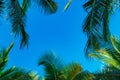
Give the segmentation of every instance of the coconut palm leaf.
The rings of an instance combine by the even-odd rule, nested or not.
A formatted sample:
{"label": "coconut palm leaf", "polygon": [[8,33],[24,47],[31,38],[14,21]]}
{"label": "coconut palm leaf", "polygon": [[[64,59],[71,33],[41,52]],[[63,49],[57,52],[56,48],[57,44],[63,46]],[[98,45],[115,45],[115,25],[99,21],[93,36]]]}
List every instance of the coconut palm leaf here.
{"label": "coconut palm leaf", "polygon": [[21,37],[21,41],[20,48],[22,48],[24,46],[28,46],[28,41],[29,37],[25,30],[25,14],[21,7],[20,6],[19,2],[17,1],[19,0],[10,0],[8,4],[8,18],[11,22],[12,27],[12,31],[15,35],[16,38],[16,35],[20,35]]}
{"label": "coconut palm leaf", "polygon": [[117,38],[113,36],[111,36],[111,41],[113,46],[116,51],[120,54],[120,40]]}
{"label": "coconut palm leaf", "polygon": [[[109,22],[111,14],[114,13],[114,10],[116,6],[114,6],[118,4],[118,0],[88,0],[88,2],[87,2],[83,5],[84,9],[88,12],[88,14],[85,20],[83,27],[83,32],[84,32],[86,33],[88,38],[91,36],[93,36],[91,33],[97,32],[96,33],[101,35],[98,37],[98,41],[100,37],[101,38],[103,42],[103,43],[110,42],[110,34],[111,36],[109,29]],[[87,47],[86,53],[88,49],[90,49],[92,49],[88,47],[91,46],[92,45],[96,48],[93,44],[91,44],[87,45],[88,48]],[[101,43],[96,41],[95,43],[101,44]],[[100,47],[102,46],[97,45]],[[92,39],[87,39],[90,40]],[[86,41],[89,42],[91,41]]]}
{"label": "coconut palm leaf", "polygon": [[62,65],[59,59],[52,54],[54,53],[46,53],[48,54],[44,54],[40,59],[38,64],[41,65],[42,65],[46,68],[44,68],[45,74],[45,78],[44,76],[45,80],[92,80],[93,76],[93,75],[85,71],[84,72],[80,64],[78,63],[72,63],[65,66],[62,66]]}
{"label": "coconut palm leaf", "polygon": [[82,70],[82,67],[77,63],[72,63],[66,66],[65,67],[64,71],[66,72],[67,80],[75,80],[75,79]]}
{"label": "coconut palm leaf", "polygon": [[112,66],[108,65],[106,67],[102,69],[102,71],[97,72],[93,73],[95,77],[93,80],[119,80],[120,78],[120,71]]}
{"label": "coconut palm leaf", "polygon": [[68,8],[72,2],[72,0],[69,0],[67,4],[65,6],[63,11],[65,12]]}
{"label": "coconut palm leaf", "polygon": [[28,72],[22,69],[14,67],[11,68],[1,73],[0,78],[0,80],[38,80],[39,79],[38,75],[32,72]]}
{"label": "coconut palm leaf", "polygon": [[80,64],[78,63],[70,63],[72,64],[67,64],[69,65],[65,66],[64,70],[66,74],[67,79],[65,80],[92,80],[93,76],[93,75],[87,72],[83,71],[83,70]]}
{"label": "coconut palm leaf", "polygon": [[45,80],[58,80],[60,76],[59,74],[61,74],[60,70],[62,69],[62,65],[59,59],[52,54],[54,53],[49,52],[51,53],[44,54],[39,60],[38,65],[42,65],[46,68],[44,69],[45,73]]}
{"label": "coconut palm leaf", "polygon": [[0,56],[0,80],[39,80],[39,76],[33,72],[29,71],[30,72],[23,70],[25,69],[21,69],[14,66],[8,69],[5,69],[8,59],[8,55],[14,44],[13,41],[8,48],[1,51]]}
{"label": "coconut palm leaf", "polygon": [[31,5],[31,3],[30,1],[32,0],[23,0],[22,7],[22,8],[25,14],[30,7]]}
{"label": "coconut palm leaf", "polygon": [[[98,50],[97,53],[88,54],[90,55],[88,56],[95,58],[104,62],[108,64],[112,65],[117,68],[120,69],[120,63],[119,65],[120,57],[118,56],[113,56],[116,55],[116,51],[115,53],[112,53],[110,49],[100,49],[102,50]],[[118,60],[118,58],[119,58],[119,59]]]}
{"label": "coconut palm leaf", "polygon": [[57,7],[58,7],[56,2],[53,0],[34,0],[34,1],[39,7],[43,8],[42,12],[43,10],[45,14],[52,14],[56,12],[57,11]]}
{"label": "coconut palm leaf", "polygon": [[0,71],[2,71],[5,67],[8,60],[8,54],[13,46],[14,45],[13,41],[11,44],[7,49],[1,50],[0,55]]}

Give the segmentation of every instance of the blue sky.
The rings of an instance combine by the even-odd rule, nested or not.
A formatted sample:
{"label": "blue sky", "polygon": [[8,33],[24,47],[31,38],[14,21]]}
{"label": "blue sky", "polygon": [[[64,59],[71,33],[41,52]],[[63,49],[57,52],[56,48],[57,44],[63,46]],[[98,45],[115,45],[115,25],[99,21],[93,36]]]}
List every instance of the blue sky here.
{"label": "blue sky", "polygon": [[[74,0],[69,8],[66,12],[63,12],[63,9],[65,5],[67,2],[67,0],[57,0],[56,2],[58,3],[59,7],[59,8],[56,14],[50,15],[49,16],[47,15],[42,14],[39,9],[37,9],[35,5],[32,5],[29,11],[28,12],[27,16],[26,29],[30,37],[29,46],[29,48],[28,49],[24,48],[20,50],[19,51],[20,37],[14,38],[14,35],[11,34],[11,28],[9,22],[5,20],[1,19],[2,20],[0,24],[1,25],[0,30],[0,46],[4,48],[9,46],[9,44],[13,41],[15,41],[15,44],[9,55],[9,58],[8,67],[15,66],[27,69],[37,71],[41,76],[43,72],[42,69],[42,67],[37,66],[37,62],[40,56],[44,54],[44,52],[52,50],[55,54],[61,58],[63,62],[67,64],[71,62],[79,62],[85,70],[87,70],[91,72],[96,71],[101,69],[101,64],[95,60],[91,60],[91,61],[85,58],[84,54],[84,50],[85,44],[87,39],[85,34],[82,33],[82,26],[84,22],[84,19],[86,15],[86,12],[83,10],[82,5],[84,1]],[[120,15],[117,13],[113,15],[112,15],[110,23],[111,32],[114,34],[119,35],[119,25],[118,25],[120,20],[117,17]]]}

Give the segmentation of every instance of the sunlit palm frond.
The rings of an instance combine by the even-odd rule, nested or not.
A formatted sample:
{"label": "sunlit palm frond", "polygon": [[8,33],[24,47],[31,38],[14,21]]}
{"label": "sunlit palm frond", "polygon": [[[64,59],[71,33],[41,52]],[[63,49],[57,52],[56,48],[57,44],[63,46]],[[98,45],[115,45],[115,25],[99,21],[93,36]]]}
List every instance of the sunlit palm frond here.
{"label": "sunlit palm frond", "polygon": [[22,7],[22,8],[25,14],[30,7],[31,5],[31,3],[30,1],[32,0],[23,0]]}
{"label": "sunlit palm frond", "polygon": [[[110,53],[110,51],[108,50],[106,51],[106,49],[103,49],[103,50],[102,49],[97,51],[97,53],[92,53],[92,54],[89,54],[90,57],[92,57],[111,65],[112,65],[117,68],[120,69],[120,64],[119,64],[119,61],[116,59],[116,56],[113,56],[114,55],[117,55],[113,53]],[[113,55],[112,54],[113,54]]]}
{"label": "sunlit palm frond", "polygon": [[116,51],[120,54],[120,40],[119,39],[112,36],[111,37],[111,41],[113,46]]}
{"label": "sunlit palm frond", "polygon": [[8,18],[11,22],[12,26],[12,32],[16,35],[14,36],[19,35],[21,36],[21,41],[20,48],[22,48],[24,46],[28,46],[28,41],[29,37],[25,30],[25,16],[24,12],[20,6],[19,2],[17,1],[19,0],[10,0],[8,3]]}
{"label": "sunlit palm frond", "polygon": [[45,11],[43,12],[47,14],[52,14],[56,12],[58,7],[56,2],[53,0],[34,0],[35,3],[39,5],[37,6],[39,6],[44,9],[41,11]]}
{"label": "sunlit palm frond", "polygon": [[1,50],[0,55],[0,71],[2,71],[5,67],[8,60],[8,54],[10,51],[14,44],[15,43],[11,43],[11,44],[7,49]]}
{"label": "sunlit palm frond", "polygon": [[1,73],[0,78],[0,80],[36,80],[34,79],[38,80],[38,78],[39,78],[37,74],[32,72],[28,72],[22,69],[14,67],[11,68]]}
{"label": "sunlit palm frond", "polygon": [[65,12],[68,8],[72,2],[72,0],[69,0],[67,4],[65,6],[63,11]]}
{"label": "sunlit palm frond", "polygon": [[64,71],[64,72],[66,76],[66,80],[80,80],[78,79],[85,80],[92,80],[93,76],[93,75],[85,71],[84,72],[80,64],[78,63],[72,63],[67,65],[66,65],[63,71]]}
{"label": "sunlit palm frond", "polygon": [[78,75],[82,70],[82,68],[80,64],[76,63],[70,63],[72,64],[67,64],[69,65],[65,66],[64,71],[66,74],[67,80],[76,80],[76,78]]}
{"label": "sunlit palm frond", "polygon": [[38,65],[42,65],[46,68],[44,69],[45,73],[45,80],[57,80],[60,76],[61,72],[60,71],[62,67],[62,65],[60,61],[57,57],[53,55],[54,54],[50,52],[50,53],[45,54],[42,56],[41,57],[39,60]]}

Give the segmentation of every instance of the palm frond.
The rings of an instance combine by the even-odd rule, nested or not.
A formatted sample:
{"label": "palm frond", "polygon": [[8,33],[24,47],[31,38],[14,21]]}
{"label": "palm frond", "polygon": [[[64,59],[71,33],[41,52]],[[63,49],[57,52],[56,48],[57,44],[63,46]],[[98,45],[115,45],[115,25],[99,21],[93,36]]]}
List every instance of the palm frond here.
{"label": "palm frond", "polygon": [[[95,34],[93,35],[90,34],[92,33],[96,33],[101,35],[98,37],[97,36],[99,35],[96,35],[96,39],[99,40],[101,37],[101,41],[104,43],[109,43],[110,41],[110,36],[111,36],[109,28],[109,22],[111,14],[114,12],[114,8],[117,3],[118,0],[113,1],[115,0],[90,0],[83,5],[84,9],[88,12],[88,14],[85,20],[83,27],[83,32],[84,32],[86,33],[88,38],[89,38],[87,43],[87,47],[86,51],[88,49],[92,49],[89,47],[93,46],[96,47],[92,44],[90,44],[91,41],[90,36],[94,36],[92,37],[93,39]],[[99,44],[101,43],[97,42],[99,46]]]}
{"label": "palm frond", "polygon": [[96,34],[91,33],[88,38],[85,49],[85,54],[87,55],[92,51],[96,50],[100,48],[100,43],[101,39],[97,37],[99,36]]}
{"label": "palm frond", "polygon": [[21,41],[20,48],[22,48],[24,46],[28,46],[28,41],[29,37],[25,30],[25,14],[21,7],[20,6],[19,2],[17,1],[19,0],[10,0],[8,3],[8,19],[10,20],[12,27],[12,31],[15,35],[15,37],[19,35],[21,36]]}
{"label": "palm frond", "polygon": [[89,54],[89,56],[97,59],[108,64],[112,65],[117,68],[120,69],[120,66],[118,61],[111,57],[112,56],[108,54],[110,53],[105,54],[107,53],[91,53],[93,54]]}
{"label": "palm frond", "polygon": [[60,69],[61,71],[62,65],[59,59],[53,55],[54,54],[50,52],[50,53],[45,54],[42,56],[41,57],[39,60],[38,65],[43,65],[45,68],[45,79],[48,80],[55,80],[59,78],[61,76],[58,74],[61,74]]}
{"label": "palm frond", "polygon": [[116,51],[120,54],[120,40],[112,36],[111,37],[111,41],[113,46]]}
{"label": "palm frond", "polygon": [[82,68],[80,64],[76,63],[72,63],[68,65],[64,68],[64,72],[65,71],[67,78],[67,80],[75,80],[75,79],[82,70]]}
{"label": "palm frond", "polygon": [[2,71],[5,67],[8,60],[8,54],[12,48],[14,44],[13,41],[11,44],[7,49],[1,50],[0,55],[0,71]]}
{"label": "palm frond", "polygon": [[40,7],[44,9],[41,11],[45,11],[43,12],[47,14],[52,14],[56,12],[58,7],[56,2],[53,0],[34,0],[35,3],[38,4],[39,8]]}
{"label": "palm frond", "polygon": [[83,80],[93,80],[94,76],[92,73],[86,71],[82,71],[82,73],[81,71],[75,79],[76,80],[80,79]]}
{"label": "palm frond", "polygon": [[30,8],[31,4],[30,0],[23,0],[22,7],[22,8],[24,12],[25,14],[29,8]]}
{"label": "palm frond", "polygon": [[98,71],[94,73],[95,78],[93,79],[96,80],[119,80],[120,76],[119,73],[120,75],[120,71],[114,67],[109,65],[106,66],[106,67],[101,70],[103,71],[99,71],[98,73]]}
{"label": "palm frond", "polygon": [[67,4],[65,6],[63,11],[65,12],[68,8],[72,2],[72,0],[69,0]]}
{"label": "palm frond", "polygon": [[14,67],[11,68],[7,70],[2,73],[1,72],[0,80],[31,80],[38,79],[38,75],[33,72],[28,72],[22,69]]}

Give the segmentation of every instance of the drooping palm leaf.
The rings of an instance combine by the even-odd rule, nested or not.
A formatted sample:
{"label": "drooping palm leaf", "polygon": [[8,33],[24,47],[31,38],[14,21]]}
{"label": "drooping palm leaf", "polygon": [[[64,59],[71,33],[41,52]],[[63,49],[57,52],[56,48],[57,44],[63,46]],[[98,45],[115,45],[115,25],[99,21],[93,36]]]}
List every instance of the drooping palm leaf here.
{"label": "drooping palm leaf", "polygon": [[62,65],[59,59],[52,54],[54,53],[46,53],[48,54],[44,54],[39,60],[38,65],[42,65],[46,68],[44,69],[45,71],[45,80],[55,80],[59,79],[60,75],[58,74],[61,74],[60,69],[61,71]]}
{"label": "drooping palm leaf", "polygon": [[22,7],[22,8],[25,14],[30,7],[31,5],[31,3],[30,1],[32,0],[23,0]]}
{"label": "drooping palm leaf", "polygon": [[[107,43],[110,42],[110,38],[109,23],[110,17],[113,12],[114,12],[114,8],[117,3],[118,5],[118,0],[88,0],[88,2],[87,2],[83,5],[84,9],[88,12],[88,14],[86,18],[85,22],[83,26],[83,32],[84,32],[86,33],[88,38],[91,36],[94,36],[90,34],[96,32],[98,34],[100,34],[100,36],[96,39],[99,40],[100,37],[102,41],[102,42],[106,44],[107,41]],[[87,50],[86,51],[89,49],[92,49],[89,47],[93,45],[95,48],[97,47],[92,44],[90,44],[87,46]],[[99,44],[101,44],[101,42],[97,41],[94,43],[98,43],[99,48],[100,47]],[[89,40],[91,40],[92,39],[88,39],[88,40],[88,42],[90,42]],[[93,34],[97,36],[99,35]]]}
{"label": "drooping palm leaf", "polygon": [[25,14],[21,7],[20,6],[19,2],[17,1],[19,0],[10,0],[8,3],[8,18],[11,22],[12,27],[12,31],[15,35],[16,36],[20,35],[21,37],[21,41],[20,48],[22,48],[24,46],[28,46],[28,41],[29,37],[25,30]]}
{"label": "drooping palm leaf", "polygon": [[56,2],[53,0],[34,0],[35,3],[42,8],[44,9],[41,11],[45,11],[43,12],[47,14],[52,14],[56,12],[58,7]]}
{"label": "drooping palm leaf", "polygon": [[63,9],[64,13],[68,8],[72,2],[72,0],[69,0],[65,7],[64,6],[64,11]]}

